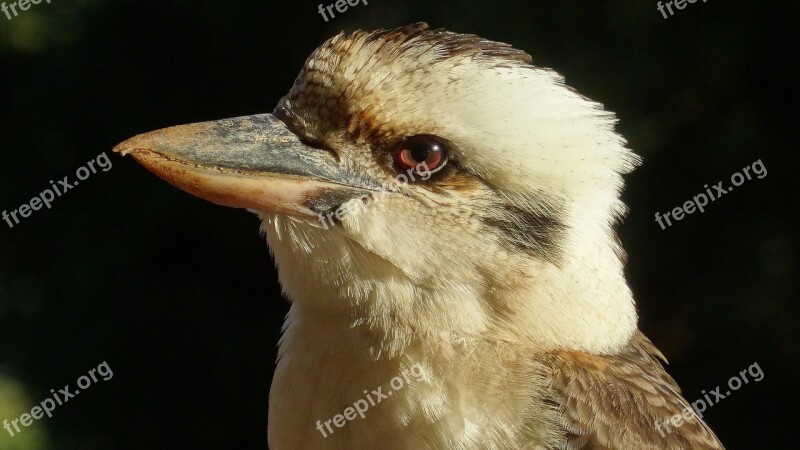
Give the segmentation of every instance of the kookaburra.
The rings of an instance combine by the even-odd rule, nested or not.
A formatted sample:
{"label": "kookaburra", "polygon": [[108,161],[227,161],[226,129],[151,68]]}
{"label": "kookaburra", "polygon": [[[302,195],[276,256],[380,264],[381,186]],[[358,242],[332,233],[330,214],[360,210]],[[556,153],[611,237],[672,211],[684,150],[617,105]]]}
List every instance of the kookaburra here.
{"label": "kookaburra", "polygon": [[[174,127],[139,135],[115,147],[170,183],[216,204],[248,209],[258,215],[277,266],[283,290],[291,302],[270,395],[269,444],[272,450],[329,449],[494,449],[722,449],[721,443],[691,408],[661,364],[663,356],[638,329],[635,304],[623,273],[625,255],[613,229],[626,209],[619,199],[623,178],[640,161],[615,130],[616,116],[567,87],[559,74],[533,65],[527,53],[480,37],[431,29],[423,23],[390,30],[336,35],[311,54],[290,90],[271,113]],[[330,421],[373,391],[413,367],[424,368],[425,379],[383,396],[353,419]]]}

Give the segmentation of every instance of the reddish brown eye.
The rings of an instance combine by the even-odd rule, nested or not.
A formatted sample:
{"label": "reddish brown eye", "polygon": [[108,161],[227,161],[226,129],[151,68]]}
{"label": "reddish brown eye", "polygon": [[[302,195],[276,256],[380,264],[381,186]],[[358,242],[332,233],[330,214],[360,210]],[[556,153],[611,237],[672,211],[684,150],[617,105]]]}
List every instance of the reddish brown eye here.
{"label": "reddish brown eye", "polygon": [[447,164],[448,157],[445,145],[442,141],[434,136],[428,135],[417,135],[406,139],[396,146],[393,155],[396,166],[404,172],[412,169],[418,173],[435,173]]}

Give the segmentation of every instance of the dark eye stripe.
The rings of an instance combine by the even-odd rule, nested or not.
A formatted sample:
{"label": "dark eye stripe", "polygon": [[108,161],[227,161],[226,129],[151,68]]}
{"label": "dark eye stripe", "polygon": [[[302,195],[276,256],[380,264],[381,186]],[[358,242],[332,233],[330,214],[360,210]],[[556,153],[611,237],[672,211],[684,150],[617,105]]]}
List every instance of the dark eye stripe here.
{"label": "dark eye stripe", "polygon": [[483,217],[483,222],[501,231],[502,242],[511,248],[524,251],[557,265],[560,258],[566,227],[558,212],[539,210],[531,210],[505,203],[490,209]]}

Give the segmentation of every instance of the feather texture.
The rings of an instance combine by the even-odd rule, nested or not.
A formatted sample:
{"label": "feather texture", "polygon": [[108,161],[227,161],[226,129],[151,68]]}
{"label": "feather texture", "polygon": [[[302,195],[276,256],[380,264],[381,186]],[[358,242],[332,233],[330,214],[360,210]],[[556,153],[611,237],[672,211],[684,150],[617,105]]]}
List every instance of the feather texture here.
{"label": "feather texture", "polygon": [[[681,394],[680,388],[664,370],[658,359],[665,361],[664,357],[643,334],[637,331],[625,349],[614,355],[593,355],[571,351],[555,351],[547,357],[548,364],[552,369],[553,398],[559,407],[567,437],[566,449],[573,450],[586,449],[674,449],[715,450],[724,448],[713,432],[697,415]],[[675,415],[690,417],[677,428],[665,428],[663,423]]]}

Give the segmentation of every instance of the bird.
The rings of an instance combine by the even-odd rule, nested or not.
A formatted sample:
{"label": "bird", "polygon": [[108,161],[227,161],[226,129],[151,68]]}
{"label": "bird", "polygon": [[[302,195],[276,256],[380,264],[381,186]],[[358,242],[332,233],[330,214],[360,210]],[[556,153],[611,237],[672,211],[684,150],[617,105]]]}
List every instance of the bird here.
{"label": "bird", "polygon": [[171,127],[138,135],[114,147],[169,183],[209,202],[256,213],[276,265],[283,293],[290,302],[269,397],[268,444],[272,450],[339,449],[723,449],[719,440],[682,395],[680,388],[665,370],[666,358],[638,328],[635,301],[624,274],[626,255],[615,229],[628,210],[620,199],[624,178],[642,162],[616,130],[616,115],[569,87],[556,71],[535,65],[531,55],[508,44],[415,23],[398,28],[338,33],[311,53],[292,86],[272,112]]}

